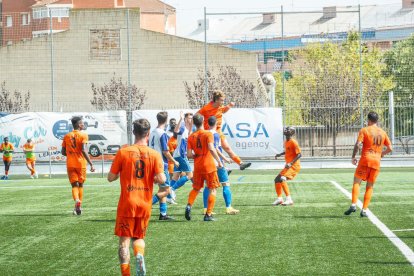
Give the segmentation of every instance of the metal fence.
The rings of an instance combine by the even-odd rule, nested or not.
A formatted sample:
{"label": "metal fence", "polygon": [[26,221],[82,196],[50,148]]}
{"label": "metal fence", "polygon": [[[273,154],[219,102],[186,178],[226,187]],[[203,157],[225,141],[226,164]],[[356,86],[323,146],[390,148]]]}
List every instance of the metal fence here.
{"label": "metal fence", "polygon": [[[297,126],[300,143],[306,156],[343,156],[349,154],[359,128],[363,126],[368,110],[379,111],[382,125],[393,139],[397,154],[411,154],[414,141],[414,70],[414,38],[410,37],[414,31],[414,10],[404,9],[399,5],[328,7],[318,11],[305,10],[295,11],[284,9],[226,13],[205,9],[203,18],[185,38],[141,28],[143,14],[136,9],[70,10],[46,8],[21,12],[12,12],[2,9],[0,29],[0,104],[2,111],[94,111],[104,109],[125,110],[130,111],[136,109],[198,108],[209,100],[209,96],[214,89],[221,89],[226,93],[228,101],[235,101],[238,107],[274,106],[283,108],[283,124]],[[392,90],[394,96],[390,101],[389,94]]]}

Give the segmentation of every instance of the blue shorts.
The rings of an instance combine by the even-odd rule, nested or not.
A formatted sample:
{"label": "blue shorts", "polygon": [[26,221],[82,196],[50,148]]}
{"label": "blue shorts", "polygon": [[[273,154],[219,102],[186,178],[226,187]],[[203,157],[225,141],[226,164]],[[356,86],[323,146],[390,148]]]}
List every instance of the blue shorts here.
{"label": "blue shorts", "polygon": [[189,162],[187,158],[178,157],[174,157],[174,158],[178,163],[179,161],[179,166],[178,168],[174,166],[174,172],[192,172],[192,170]]}
{"label": "blue shorts", "polygon": [[170,178],[169,174],[168,169],[163,171],[165,172],[164,173],[166,177],[166,180],[164,184],[159,184],[160,187],[170,187]]}
{"label": "blue shorts", "polygon": [[228,173],[226,168],[224,167],[219,168],[218,166],[217,171],[217,173],[219,180],[220,183],[228,183],[229,181]]}

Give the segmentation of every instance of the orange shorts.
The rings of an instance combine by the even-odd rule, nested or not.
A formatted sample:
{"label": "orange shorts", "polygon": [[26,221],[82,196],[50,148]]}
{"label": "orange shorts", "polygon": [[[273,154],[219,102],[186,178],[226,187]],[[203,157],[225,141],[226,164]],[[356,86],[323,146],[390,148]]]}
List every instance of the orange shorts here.
{"label": "orange shorts", "polygon": [[26,159],[26,164],[29,165],[34,166],[36,159]]}
{"label": "orange shorts", "polygon": [[290,180],[294,179],[299,172],[300,170],[300,168],[296,168],[292,167],[288,169],[286,168],[284,168],[280,173],[281,176],[285,176],[286,178],[286,179]]}
{"label": "orange shorts", "polygon": [[71,184],[77,182],[81,184],[82,184],[85,182],[86,178],[86,168],[67,168],[68,177]]}
{"label": "orange shorts", "polygon": [[368,182],[373,183],[375,182],[377,177],[379,174],[379,170],[374,169],[367,166],[359,166],[356,168],[354,176],[357,178],[361,179]]}
{"label": "orange shorts", "polygon": [[204,186],[204,182],[205,180],[207,184],[206,186],[210,189],[212,189],[217,188],[221,186],[219,181],[218,176],[216,171],[209,173],[200,174],[195,171],[194,170],[193,183],[192,187],[196,190],[200,190]]}
{"label": "orange shorts", "polygon": [[174,173],[174,163],[168,163],[168,171],[170,174]]}
{"label": "orange shorts", "polygon": [[123,217],[117,216],[116,221],[116,223],[114,233],[116,236],[123,237],[127,237],[141,239],[145,238],[147,228],[149,223],[150,217],[151,216],[145,217]]}
{"label": "orange shorts", "polygon": [[12,157],[4,157],[3,155],[3,161],[8,162],[12,162]]}

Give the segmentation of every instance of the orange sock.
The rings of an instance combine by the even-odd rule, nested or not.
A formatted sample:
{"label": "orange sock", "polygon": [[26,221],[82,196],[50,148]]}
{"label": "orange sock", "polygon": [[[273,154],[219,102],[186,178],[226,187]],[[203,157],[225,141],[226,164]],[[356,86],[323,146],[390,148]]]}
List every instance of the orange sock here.
{"label": "orange sock", "polygon": [[211,192],[208,198],[207,211],[208,216],[209,215],[211,215],[215,204],[216,199],[216,195],[213,195]]}
{"label": "orange sock", "polygon": [[232,157],[232,160],[239,165],[243,162],[242,161],[239,156],[236,155]]}
{"label": "orange sock", "polygon": [[188,200],[188,204],[191,206],[192,206],[198,194],[198,192],[196,190],[192,189],[189,194]]}
{"label": "orange sock", "polygon": [[360,184],[356,183],[353,184],[352,193],[352,204],[356,204],[358,200],[358,198],[360,191]]}
{"label": "orange sock", "polygon": [[134,256],[138,256],[136,255],[141,254],[143,256],[144,256],[145,248],[138,246],[133,246],[134,254]]}
{"label": "orange sock", "polygon": [[286,196],[289,196],[290,194],[287,182],[286,183],[285,181],[281,183],[283,190]]}
{"label": "orange sock", "polygon": [[79,199],[82,203],[83,199],[83,187],[79,187]]}
{"label": "orange sock", "polygon": [[275,182],[275,187],[276,193],[278,197],[282,197],[282,184],[281,182],[277,182],[276,184]]}
{"label": "orange sock", "polygon": [[121,271],[121,275],[124,276],[130,276],[130,264],[122,264],[120,265]]}
{"label": "orange sock", "polygon": [[77,187],[72,187],[72,196],[74,200],[80,199],[79,198],[79,188]]}
{"label": "orange sock", "polygon": [[373,192],[373,187],[371,186],[367,186],[369,187],[366,187],[365,195],[364,196],[363,209],[367,209],[369,204],[370,203]]}

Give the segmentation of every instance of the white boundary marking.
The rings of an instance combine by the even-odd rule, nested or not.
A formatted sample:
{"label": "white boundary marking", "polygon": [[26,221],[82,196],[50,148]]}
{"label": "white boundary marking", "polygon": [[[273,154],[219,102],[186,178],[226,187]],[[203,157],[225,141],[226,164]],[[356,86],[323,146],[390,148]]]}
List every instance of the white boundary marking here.
{"label": "white boundary marking", "polygon": [[[368,219],[391,241],[400,251],[405,257],[412,266],[414,266],[414,254],[413,250],[409,247],[399,238],[383,223],[371,212],[367,210],[368,215]],[[352,194],[335,181],[331,181],[329,182],[339,190],[346,196],[350,199],[352,199]],[[362,210],[362,202],[358,199],[357,206]]]}
{"label": "white boundary marking", "polygon": [[399,229],[395,230],[391,230],[394,232],[405,232],[414,231],[414,229]]}

